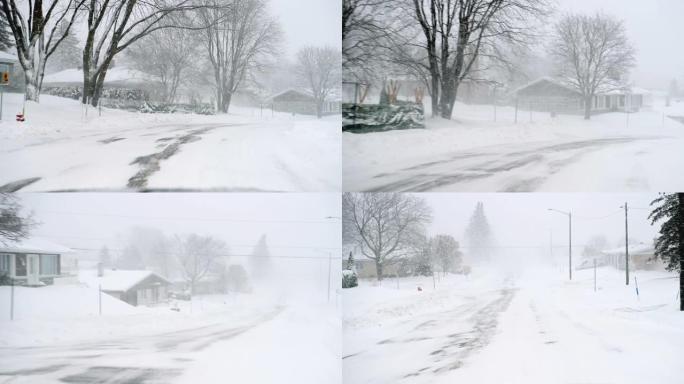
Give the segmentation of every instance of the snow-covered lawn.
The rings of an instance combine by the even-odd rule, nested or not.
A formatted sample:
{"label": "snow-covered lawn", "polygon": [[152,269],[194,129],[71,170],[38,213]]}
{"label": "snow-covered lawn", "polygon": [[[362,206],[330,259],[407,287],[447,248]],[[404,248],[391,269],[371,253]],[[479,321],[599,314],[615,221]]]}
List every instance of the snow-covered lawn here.
{"label": "snow-covered lawn", "polygon": [[[218,383],[233,382],[272,383],[277,378],[287,378],[299,383],[341,383],[341,368],[340,311],[332,305],[279,298],[271,295],[238,294],[196,296],[191,303],[184,301],[153,307],[134,307],[106,295],[102,294],[102,315],[98,314],[98,290],[83,285],[74,284],[36,288],[15,287],[15,320],[9,320],[10,287],[0,287],[0,383],[87,382],[126,383]],[[171,311],[171,307],[178,307],[181,311]]]}
{"label": "snow-covered lawn", "polygon": [[517,275],[482,274],[476,271],[470,277],[450,276],[438,283],[435,291],[432,287],[432,279],[400,279],[398,290],[396,280],[386,280],[381,287],[363,281],[359,288],[344,290],[343,372],[347,381],[355,383],[561,383],[679,383],[678,358],[684,351],[684,316],[678,309],[676,297],[678,282],[676,275],[664,272],[636,271],[640,294],[637,298],[633,280],[630,286],[624,285],[624,272],[605,267],[598,270],[598,292],[593,291],[593,269],[577,271],[572,282],[566,281],[565,276],[550,269],[533,269]]}
{"label": "snow-covered lawn", "polygon": [[343,185],[345,190],[458,191],[558,191],[570,192],[678,190],[684,188],[684,178],[673,177],[684,164],[684,124],[667,116],[684,116],[684,102],[665,107],[662,100],[656,100],[653,107],[629,114],[618,112],[595,115],[589,122],[580,116],[560,115],[552,118],[548,113],[518,111],[518,124],[514,123],[515,113],[513,107],[498,107],[495,122],[493,106],[456,104],[453,121],[427,118],[427,129],[394,131],[362,134],[343,133]]}
{"label": "snow-covered lawn", "polygon": [[0,189],[27,191],[84,190],[161,189],[267,190],[274,191],[327,191],[340,189],[341,150],[340,141],[340,116],[330,116],[319,120],[314,117],[286,114],[251,108],[231,107],[231,114],[208,116],[189,114],[147,114],[107,109],[103,109],[101,114],[95,109],[84,110],[79,101],[43,95],[40,104],[28,103],[26,109],[26,122],[14,122],[14,115],[22,109],[22,94],[5,94],[3,120],[0,124]]}

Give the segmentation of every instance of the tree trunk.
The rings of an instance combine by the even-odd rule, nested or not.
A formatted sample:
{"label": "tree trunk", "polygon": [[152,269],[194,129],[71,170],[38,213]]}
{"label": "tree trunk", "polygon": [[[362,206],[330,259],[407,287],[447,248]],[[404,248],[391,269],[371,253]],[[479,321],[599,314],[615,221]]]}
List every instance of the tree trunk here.
{"label": "tree trunk", "polygon": [[440,110],[440,114],[442,118],[447,119],[451,119],[452,114],[456,96],[455,84],[453,80],[447,80],[442,82],[442,88],[439,106]]}
{"label": "tree trunk", "polygon": [[380,262],[379,258],[375,260],[376,268],[377,279],[378,281],[382,281],[383,277],[383,266],[382,262]]}
{"label": "tree trunk", "polygon": [[318,119],[322,118],[323,102],[324,101],[317,101],[316,104],[316,115]]}
{"label": "tree trunk", "polygon": [[32,56],[25,61],[25,65],[23,65],[24,76],[25,80],[25,96],[26,100],[34,101],[39,103],[40,92],[40,88],[37,73],[38,70],[35,66]]}
{"label": "tree trunk", "polygon": [[220,113],[228,113],[230,104],[231,102],[232,94],[229,92],[225,91],[221,91],[219,97],[220,95],[218,102],[218,109]]}
{"label": "tree trunk", "polygon": [[584,119],[588,121],[591,117],[591,113],[593,97],[592,95],[585,97],[584,104]]}
{"label": "tree trunk", "polygon": [[678,210],[677,215],[679,219],[678,222],[678,234],[679,244],[678,249],[679,253],[680,287],[679,295],[680,301],[680,311],[684,311],[684,193],[678,193]]}
{"label": "tree trunk", "polygon": [[430,94],[431,100],[431,116],[434,117],[439,116],[439,80],[437,76],[432,76],[431,95]]}

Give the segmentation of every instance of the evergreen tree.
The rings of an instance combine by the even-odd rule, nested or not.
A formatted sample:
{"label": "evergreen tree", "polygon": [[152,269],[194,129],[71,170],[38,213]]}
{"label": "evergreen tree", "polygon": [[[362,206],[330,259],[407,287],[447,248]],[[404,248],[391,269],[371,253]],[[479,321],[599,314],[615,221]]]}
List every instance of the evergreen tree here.
{"label": "evergreen tree", "polygon": [[[72,32],[69,30],[67,35],[50,57],[46,64],[46,72],[50,73],[57,72],[68,69],[79,68],[82,64],[82,49],[78,47],[79,42]],[[57,33],[61,36],[68,28],[68,23],[62,23],[58,29]]]}
{"label": "evergreen tree", "polygon": [[103,267],[107,267],[111,266],[111,256],[109,250],[107,246],[103,246],[100,251],[99,257],[99,261],[102,265]]}
{"label": "evergreen tree", "polygon": [[649,216],[653,223],[663,221],[659,231],[659,235],[655,243],[655,257],[665,261],[667,270],[672,271],[679,271],[680,279],[680,310],[684,312],[684,193],[677,193],[675,194],[662,194],[650,204],[655,207]]}
{"label": "evergreen tree", "polygon": [[7,21],[3,13],[3,17],[0,17],[0,51],[9,51],[13,46],[13,37]]}
{"label": "evergreen tree", "polygon": [[266,236],[264,233],[255,246],[250,259],[250,264],[252,276],[255,279],[261,279],[269,276],[271,271],[271,256],[268,248]]}
{"label": "evergreen tree", "polygon": [[347,262],[346,269],[349,270],[354,270],[355,268],[354,262],[355,263],[353,256],[353,254],[350,250],[349,255]]}
{"label": "evergreen tree", "polygon": [[472,215],[468,226],[466,230],[465,237],[469,248],[468,251],[474,262],[485,261],[489,261],[491,254],[491,247],[493,244],[493,239],[490,227],[484,211],[484,206],[482,202],[478,202]]}
{"label": "evergreen tree", "polygon": [[30,231],[36,224],[32,219],[31,215],[21,215],[22,207],[16,194],[6,193],[0,193],[0,244],[6,245],[13,242],[17,242],[29,236]]}

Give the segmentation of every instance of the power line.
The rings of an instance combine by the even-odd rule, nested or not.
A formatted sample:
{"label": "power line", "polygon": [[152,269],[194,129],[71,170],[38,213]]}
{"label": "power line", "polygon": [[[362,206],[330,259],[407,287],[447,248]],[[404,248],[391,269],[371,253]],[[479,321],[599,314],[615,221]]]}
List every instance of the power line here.
{"label": "power line", "polygon": [[[60,215],[87,216],[116,217],[121,218],[155,220],[182,221],[197,221],[220,222],[253,223],[288,223],[311,224],[339,224],[339,221],[323,220],[270,220],[248,219],[213,218],[187,217],[182,217],[166,216],[168,217],[154,216],[126,215],[118,214],[82,212],[73,212],[44,210],[40,210],[38,213]],[[331,216],[330,218],[335,218]]]}
{"label": "power line", "polygon": [[[335,250],[339,250],[343,248],[339,247],[319,246],[284,245],[274,245],[268,244],[268,248],[306,249],[314,249]],[[75,236],[61,235],[57,235],[35,234],[35,236],[46,238],[71,238],[85,240],[94,240],[101,241],[112,240],[107,238],[87,237]],[[236,248],[245,247],[254,247],[256,244],[225,244],[229,247],[238,247]]]}
{"label": "power line", "polygon": [[[203,256],[226,257],[228,258],[233,257],[266,258],[275,259],[310,259],[326,261],[329,258],[342,260],[342,257],[324,256],[316,257],[318,256],[285,255],[271,256],[244,254],[222,253],[211,254],[199,253],[195,253],[192,255]],[[177,252],[154,252],[155,256],[163,255],[168,256],[177,256],[181,254]],[[99,249],[89,248],[71,247],[70,249],[82,251],[99,251]],[[124,252],[124,249],[109,249],[109,251],[120,252]]]}

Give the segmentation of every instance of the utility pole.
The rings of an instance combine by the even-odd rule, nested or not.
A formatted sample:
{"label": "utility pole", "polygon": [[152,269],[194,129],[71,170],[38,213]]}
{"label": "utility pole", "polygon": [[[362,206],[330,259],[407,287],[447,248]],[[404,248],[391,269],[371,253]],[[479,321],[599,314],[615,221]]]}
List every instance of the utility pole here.
{"label": "utility pole", "polygon": [[548,210],[563,214],[564,215],[568,216],[569,222],[568,232],[569,236],[569,252],[568,256],[569,256],[568,260],[569,266],[569,280],[572,280],[572,213],[549,208]]}
{"label": "utility pole", "polygon": [[569,280],[572,280],[572,216],[571,212],[568,212],[569,222]]}
{"label": "utility pole", "polygon": [[623,207],[620,208],[624,208],[625,212],[625,281],[626,285],[629,285],[629,252],[628,245],[629,241],[628,234],[628,205],[626,201]]}
{"label": "utility pole", "polygon": [[332,258],[331,256],[331,252],[328,252],[328,285],[327,292],[328,304],[330,301],[331,281],[331,262]]}

